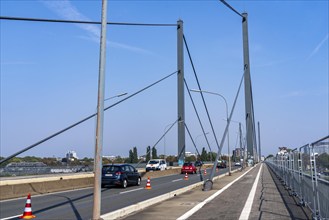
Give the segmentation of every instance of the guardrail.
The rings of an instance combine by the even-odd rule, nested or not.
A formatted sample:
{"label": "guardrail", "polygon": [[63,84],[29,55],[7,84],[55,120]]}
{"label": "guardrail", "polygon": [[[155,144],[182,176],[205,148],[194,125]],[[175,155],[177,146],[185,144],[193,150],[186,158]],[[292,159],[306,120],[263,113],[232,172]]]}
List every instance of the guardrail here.
{"label": "guardrail", "polygon": [[313,214],[313,219],[329,219],[329,143],[329,136],[327,136],[313,143],[305,145],[292,151],[281,154],[278,154],[274,157],[266,160],[267,163],[281,180],[281,181],[286,188],[291,196],[296,196],[299,200],[301,205],[309,207]]}

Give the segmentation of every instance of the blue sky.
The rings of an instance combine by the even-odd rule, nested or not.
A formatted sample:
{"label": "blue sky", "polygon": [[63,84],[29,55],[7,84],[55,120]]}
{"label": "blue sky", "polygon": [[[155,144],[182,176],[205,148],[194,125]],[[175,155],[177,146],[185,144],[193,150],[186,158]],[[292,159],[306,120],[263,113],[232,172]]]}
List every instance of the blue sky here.
{"label": "blue sky", "polygon": [[[264,155],[274,154],[280,146],[295,148],[329,135],[328,103],[329,84],[328,71],[328,1],[228,1],[238,12],[248,12],[250,57],[256,122],[260,121],[262,151]],[[68,126],[93,113],[96,109],[99,56],[99,25],[86,25],[14,21],[0,20],[1,84],[1,156],[8,156]],[[184,21],[184,32],[198,75],[203,90],[219,93],[226,97],[230,110],[232,105],[243,70],[241,18],[218,1],[108,1],[108,22],[165,23],[175,24],[179,18]],[[107,31],[107,46],[105,98],[124,92],[131,94],[176,70],[176,27],[138,27],[109,25]],[[127,156],[130,149],[136,146],[140,155],[144,154],[147,146],[153,146],[163,133],[166,126],[175,121],[177,116],[176,77],[172,77],[135,97],[124,102],[105,113],[103,154]],[[101,1],[13,1],[1,0],[0,5],[1,16],[96,21],[101,20]],[[50,156],[64,156],[67,151],[75,150],[79,157],[92,157],[94,152],[95,120],[91,120],[21,155]],[[226,115],[224,102],[217,96],[205,95],[218,139],[222,138]],[[194,139],[202,133],[189,98],[186,92],[186,121]],[[177,154],[177,131],[175,127],[157,147],[159,153]],[[197,88],[189,60],[185,51],[185,77],[190,88]],[[233,120],[244,122],[244,91],[239,97]],[[199,94],[193,94],[207,132],[211,131]],[[238,123],[232,123],[230,130],[230,143],[232,149],[236,146]],[[199,150],[206,145],[204,138],[200,137],[196,140]],[[187,151],[195,151],[186,132]],[[213,136],[208,134],[212,149],[216,149]],[[106,101],[106,107],[120,98]],[[225,143],[223,153],[227,152]]]}

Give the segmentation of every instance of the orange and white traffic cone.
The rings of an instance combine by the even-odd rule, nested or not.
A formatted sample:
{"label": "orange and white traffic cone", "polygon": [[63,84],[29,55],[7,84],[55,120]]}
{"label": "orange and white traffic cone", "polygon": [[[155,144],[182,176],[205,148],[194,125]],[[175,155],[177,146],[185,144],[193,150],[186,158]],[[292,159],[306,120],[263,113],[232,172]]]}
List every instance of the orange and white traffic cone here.
{"label": "orange and white traffic cone", "polygon": [[207,175],[207,170],[205,168],[204,173],[204,175]]}
{"label": "orange and white traffic cone", "polygon": [[26,203],[23,215],[18,218],[29,219],[31,219],[37,217],[33,215],[32,216],[31,200],[31,196],[32,195],[28,194]]}
{"label": "orange and white traffic cone", "polygon": [[184,178],[184,180],[188,180],[188,175],[186,171],[186,174]]}
{"label": "orange and white traffic cone", "polygon": [[148,177],[145,189],[151,189],[150,178]]}

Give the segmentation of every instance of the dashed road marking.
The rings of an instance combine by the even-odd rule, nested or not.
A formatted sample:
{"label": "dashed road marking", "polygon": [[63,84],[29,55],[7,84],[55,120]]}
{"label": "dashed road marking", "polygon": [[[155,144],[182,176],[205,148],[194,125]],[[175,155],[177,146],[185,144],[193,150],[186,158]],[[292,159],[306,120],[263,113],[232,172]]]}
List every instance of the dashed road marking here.
{"label": "dashed road marking", "polygon": [[122,194],[129,193],[135,191],[137,191],[142,189],[144,188],[139,188],[131,190],[121,192],[118,194]]}

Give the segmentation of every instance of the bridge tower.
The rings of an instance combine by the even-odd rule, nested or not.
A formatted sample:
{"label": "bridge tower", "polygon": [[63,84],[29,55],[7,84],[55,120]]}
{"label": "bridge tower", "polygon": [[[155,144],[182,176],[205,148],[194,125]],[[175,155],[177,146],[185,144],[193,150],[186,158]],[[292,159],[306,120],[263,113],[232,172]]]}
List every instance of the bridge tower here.
{"label": "bridge tower", "polygon": [[247,153],[247,159],[252,159],[257,162],[258,161],[255,130],[254,111],[253,106],[252,89],[250,71],[249,51],[248,32],[248,14],[246,13],[242,13],[242,17],[243,41],[244,72],[244,76],[245,98],[245,109],[246,131]]}
{"label": "bridge tower", "polygon": [[185,114],[184,93],[184,62],[183,29],[183,21],[178,19],[177,24],[177,71],[178,69],[177,78],[177,89],[178,105],[177,103],[178,109],[178,161],[179,165],[183,165],[185,158]]}

